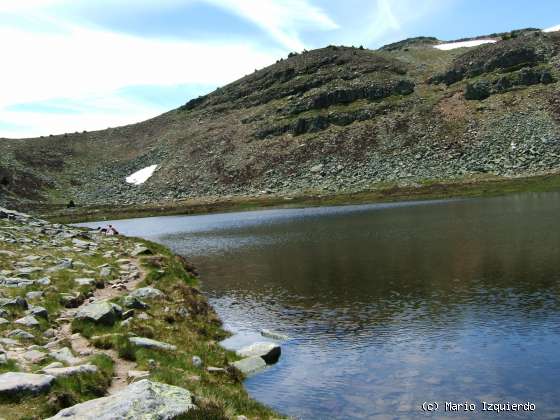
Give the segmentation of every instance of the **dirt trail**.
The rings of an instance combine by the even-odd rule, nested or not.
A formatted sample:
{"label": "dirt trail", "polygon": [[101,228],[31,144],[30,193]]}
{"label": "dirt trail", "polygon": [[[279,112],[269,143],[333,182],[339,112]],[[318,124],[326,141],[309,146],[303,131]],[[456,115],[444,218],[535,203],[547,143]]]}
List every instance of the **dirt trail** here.
{"label": "dirt trail", "polygon": [[119,357],[116,351],[109,349],[103,350],[95,347],[84,337],[78,333],[72,334],[71,327],[71,323],[77,311],[83,306],[95,301],[110,299],[124,295],[133,290],[144,280],[146,274],[140,265],[137,259],[130,258],[126,268],[131,274],[119,277],[118,279],[108,282],[104,288],[95,290],[92,298],[87,299],[78,307],[65,310],[59,319],[62,323],[56,330],[56,339],[61,340],[66,339],[70,341],[73,353],[81,357],[102,353],[111,357],[114,363],[114,375],[110,386],[107,391],[109,395],[114,393],[127,386],[127,372],[136,368],[136,363],[125,360]]}

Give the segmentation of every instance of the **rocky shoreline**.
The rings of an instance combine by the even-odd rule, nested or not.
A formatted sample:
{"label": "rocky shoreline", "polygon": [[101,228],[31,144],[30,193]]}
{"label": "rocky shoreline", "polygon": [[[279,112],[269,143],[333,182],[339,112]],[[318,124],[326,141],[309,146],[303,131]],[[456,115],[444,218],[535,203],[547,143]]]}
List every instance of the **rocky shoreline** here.
{"label": "rocky shoreline", "polygon": [[276,361],[280,355],[280,346],[273,343],[258,343],[233,353],[217,344],[228,335],[221,327],[220,320],[196,287],[196,279],[185,261],[162,246],[139,239],[120,236],[108,236],[76,227],[52,223],[0,207],[0,419],[17,419],[67,418],[82,419],[144,418],[155,419],[212,418],[222,419],[277,418],[277,414],[249,398],[242,385],[243,376]]}

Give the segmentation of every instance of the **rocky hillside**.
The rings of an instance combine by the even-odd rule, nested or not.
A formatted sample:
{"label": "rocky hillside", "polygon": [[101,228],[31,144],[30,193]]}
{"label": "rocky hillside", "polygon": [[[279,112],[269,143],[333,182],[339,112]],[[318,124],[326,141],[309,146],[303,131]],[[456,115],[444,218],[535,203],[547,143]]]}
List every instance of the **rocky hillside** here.
{"label": "rocky hillside", "polygon": [[117,236],[108,236],[74,227],[50,223],[16,212],[0,208],[0,388],[0,417],[7,420],[56,418],[75,419],[155,418],[168,419],[221,419],[274,418],[274,413],[249,398],[241,383],[243,375],[277,360],[280,354],[280,345],[269,342],[239,350],[237,355],[220,347],[218,342],[228,335],[220,327],[221,323],[195,286],[195,278],[187,272],[188,264],[161,246],[136,239]]}
{"label": "rocky hillside", "polygon": [[[68,134],[21,140],[0,140],[0,202],[22,207],[35,205],[56,206],[72,201],[79,206],[140,204],[208,197],[317,194],[366,190],[381,185],[412,185],[477,176],[500,177],[527,176],[558,171],[560,159],[560,33],[525,30],[485,37],[497,42],[474,47],[445,50],[434,48],[443,42],[428,37],[405,40],[374,51],[361,48],[331,46],[292,55],[204,96],[190,101],[183,106],[144,123],[100,131]],[[156,172],[142,185],[126,184],[125,178],[136,171],[157,163]]]}

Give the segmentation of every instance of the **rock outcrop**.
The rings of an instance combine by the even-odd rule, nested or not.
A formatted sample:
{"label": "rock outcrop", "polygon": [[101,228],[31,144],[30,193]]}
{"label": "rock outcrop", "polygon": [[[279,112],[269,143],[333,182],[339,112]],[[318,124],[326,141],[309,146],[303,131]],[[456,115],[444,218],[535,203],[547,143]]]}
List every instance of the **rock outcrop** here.
{"label": "rock outcrop", "polygon": [[101,420],[130,419],[147,419],[172,420],[196,408],[192,400],[192,394],[186,389],[161,383],[153,382],[145,379],[134,383],[117,393],[113,395],[88,401],[63,410],[49,419]]}

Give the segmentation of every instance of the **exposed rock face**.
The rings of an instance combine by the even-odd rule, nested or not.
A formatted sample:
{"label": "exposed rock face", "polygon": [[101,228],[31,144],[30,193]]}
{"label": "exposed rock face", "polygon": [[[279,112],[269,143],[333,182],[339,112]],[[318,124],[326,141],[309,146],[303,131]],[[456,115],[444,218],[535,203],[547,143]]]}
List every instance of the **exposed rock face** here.
{"label": "exposed rock face", "polygon": [[18,399],[26,396],[27,395],[34,395],[47,392],[53,384],[54,376],[19,372],[9,372],[0,375],[0,396],[8,398]]}
{"label": "exposed rock face", "polygon": [[[461,50],[441,51],[432,47],[439,42],[431,38],[412,39],[387,46],[380,51],[334,46],[292,55],[150,121],[100,132],[72,134],[47,138],[0,142],[1,167],[14,168],[42,181],[29,185],[37,197],[45,186],[53,186],[77,203],[91,205],[163,204],[173,206],[183,199],[218,197],[253,197],[265,194],[281,197],[349,193],[397,185],[416,185],[429,180],[447,181],[468,180],[478,176],[495,177],[530,176],[559,170],[560,136],[558,101],[560,94],[560,34],[529,31],[491,36],[498,42]],[[123,179],[140,168],[165,161],[145,185],[127,185]],[[0,200],[17,199],[20,194],[12,180],[25,178],[14,169],[6,169],[9,195],[0,194]],[[507,146],[513,141],[524,146],[512,152]],[[309,170],[322,164],[321,171]],[[36,168],[28,162],[40,162]]]}
{"label": "exposed rock face", "polygon": [[170,420],[197,408],[192,402],[192,394],[186,389],[151,381],[144,379],[130,385],[121,391],[113,395],[88,401],[63,410],[50,419],[100,420],[131,419],[147,419]]}
{"label": "exposed rock face", "polygon": [[100,301],[89,304],[83,307],[76,313],[75,318],[77,319],[89,321],[100,324],[109,325],[113,325],[122,314],[122,310],[119,306],[107,301]]}
{"label": "exposed rock face", "polygon": [[238,356],[245,357],[259,356],[268,364],[276,363],[280,356],[281,352],[281,347],[275,343],[265,342],[258,342],[243,348],[237,351],[236,353]]}

